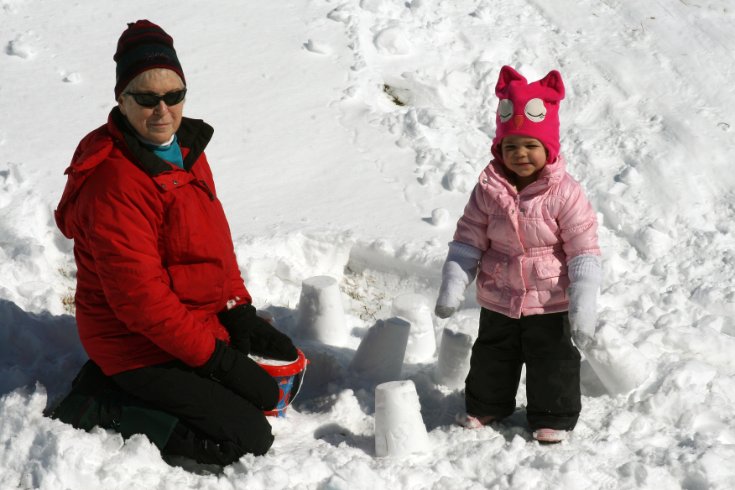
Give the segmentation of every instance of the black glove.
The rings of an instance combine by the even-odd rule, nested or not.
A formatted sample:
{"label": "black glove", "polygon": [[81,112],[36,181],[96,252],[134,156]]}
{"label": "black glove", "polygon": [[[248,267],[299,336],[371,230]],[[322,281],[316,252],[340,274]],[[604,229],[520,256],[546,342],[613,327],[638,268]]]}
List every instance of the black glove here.
{"label": "black glove", "polygon": [[230,309],[221,311],[217,315],[220,322],[224,325],[230,336],[230,345],[244,354],[249,354],[251,346],[250,339],[250,332],[252,328],[253,320],[252,322],[250,309],[255,310],[251,305],[239,305]]}
{"label": "black glove", "polygon": [[272,410],[277,405],[279,397],[279,388],[276,381],[254,361],[244,354],[228,346],[224,341],[217,339],[215,343],[215,349],[207,362],[202,366],[197,368],[197,372],[202,376],[214,379],[249,401],[262,410]]}
{"label": "black glove", "polygon": [[228,331],[231,341],[231,345],[241,352],[246,354],[251,353],[259,356],[286,361],[295,361],[298,357],[298,353],[290,338],[278,330],[265,320],[258,316],[255,308],[250,304],[245,305],[239,305],[231,309],[220,312],[218,318]]}

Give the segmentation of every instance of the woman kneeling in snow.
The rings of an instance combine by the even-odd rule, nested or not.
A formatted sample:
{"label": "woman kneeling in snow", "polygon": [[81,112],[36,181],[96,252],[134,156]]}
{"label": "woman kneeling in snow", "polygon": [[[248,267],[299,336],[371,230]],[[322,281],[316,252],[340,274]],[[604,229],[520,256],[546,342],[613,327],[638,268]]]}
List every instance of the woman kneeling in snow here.
{"label": "woman kneeling in snow", "polygon": [[142,20],[129,24],[117,43],[115,95],[117,102],[106,123],[86,136],[80,143],[67,170],[68,181],[56,213],[57,224],[66,237],[73,239],[77,270],[76,317],[80,339],[90,359],[74,381],[71,393],[53,410],[52,415],[83,429],[99,426],[120,431],[125,436],[143,432],[166,454],[185,456],[202,463],[229,464],[246,453],[265,454],[274,439],[263,411],[275,408],[279,394],[277,383],[246,354],[251,353],[278,359],[295,360],[298,354],[290,339],[257,316],[239,271],[228,224],[216,192],[204,150],[214,130],[203,121],[181,117],[186,93],[185,78],[170,36],[154,23]]}

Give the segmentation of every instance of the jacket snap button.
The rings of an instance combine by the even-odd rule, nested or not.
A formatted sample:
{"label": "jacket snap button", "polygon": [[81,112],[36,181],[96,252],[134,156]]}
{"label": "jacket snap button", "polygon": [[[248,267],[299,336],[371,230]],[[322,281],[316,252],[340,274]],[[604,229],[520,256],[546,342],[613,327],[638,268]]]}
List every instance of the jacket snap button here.
{"label": "jacket snap button", "polygon": [[174,185],[178,185],[178,181],[174,180],[173,183]]}

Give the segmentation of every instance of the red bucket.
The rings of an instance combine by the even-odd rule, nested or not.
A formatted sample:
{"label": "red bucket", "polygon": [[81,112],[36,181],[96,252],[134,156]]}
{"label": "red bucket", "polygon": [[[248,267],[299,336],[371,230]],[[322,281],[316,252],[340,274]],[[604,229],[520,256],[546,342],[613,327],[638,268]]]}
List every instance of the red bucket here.
{"label": "red bucket", "polygon": [[290,405],[297,395],[300,390],[308,361],[302,351],[297,348],[298,354],[297,360],[291,362],[262,358],[258,357],[254,360],[277,381],[279,388],[279,399],[276,408],[264,413],[268,416],[285,417],[286,408]]}

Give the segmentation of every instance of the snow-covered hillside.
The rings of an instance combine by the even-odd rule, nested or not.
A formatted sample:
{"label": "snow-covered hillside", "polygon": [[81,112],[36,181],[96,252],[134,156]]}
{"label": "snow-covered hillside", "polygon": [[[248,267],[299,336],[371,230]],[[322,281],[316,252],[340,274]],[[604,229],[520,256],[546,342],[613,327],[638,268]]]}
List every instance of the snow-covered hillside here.
{"label": "snow-covered hillside", "polygon": [[[735,71],[735,7],[730,0],[589,1],[491,0],[286,0],[275,2],[112,1],[0,0],[0,488],[82,489],[371,488],[648,488],[735,489],[735,176],[729,165],[735,153]],[[42,416],[43,409],[64,393],[84,357],[70,312],[75,277],[71,245],[56,229],[52,216],[65,181],[63,173],[80,138],[105,121],[113,101],[115,44],[126,23],[143,17],[158,23],[172,35],[189,85],[185,115],[206,119],[216,130],[207,152],[232,229],[241,269],[257,306],[271,312],[279,326],[291,334],[312,360],[302,392],[286,418],[272,421],[277,440],[268,456],[244,458],[221,473],[198,467],[169,467],[143,436],[124,441],[119,435],[99,430],[88,434]],[[454,414],[463,408],[462,393],[434,383],[435,360],[405,364],[402,377],[415,382],[429,439],[427,451],[400,458],[376,458],[374,446],[374,386],[348,368],[367,329],[391,316],[391,300],[403,293],[420,293],[433,305],[448,241],[479,172],[487,164],[497,102],[493,90],[501,66],[511,64],[531,80],[560,69],[568,92],[561,108],[563,154],[599,214],[605,278],[600,303],[600,325],[616,329],[646,357],[651,372],[633,393],[610,395],[586,363],[583,372],[583,413],[571,440],[553,448],[533,442],[525,427],[523,380],[516,414],[504,425],[471,432],[452,425]],[[327,346],[303,337],[296,321],[302,280],[326,274],[339,280],[349,336],[342,346]],[[445,327],[475,334],[479,310],[469,290],[465,308],[449,320],[433,319],[437,337]]]}

